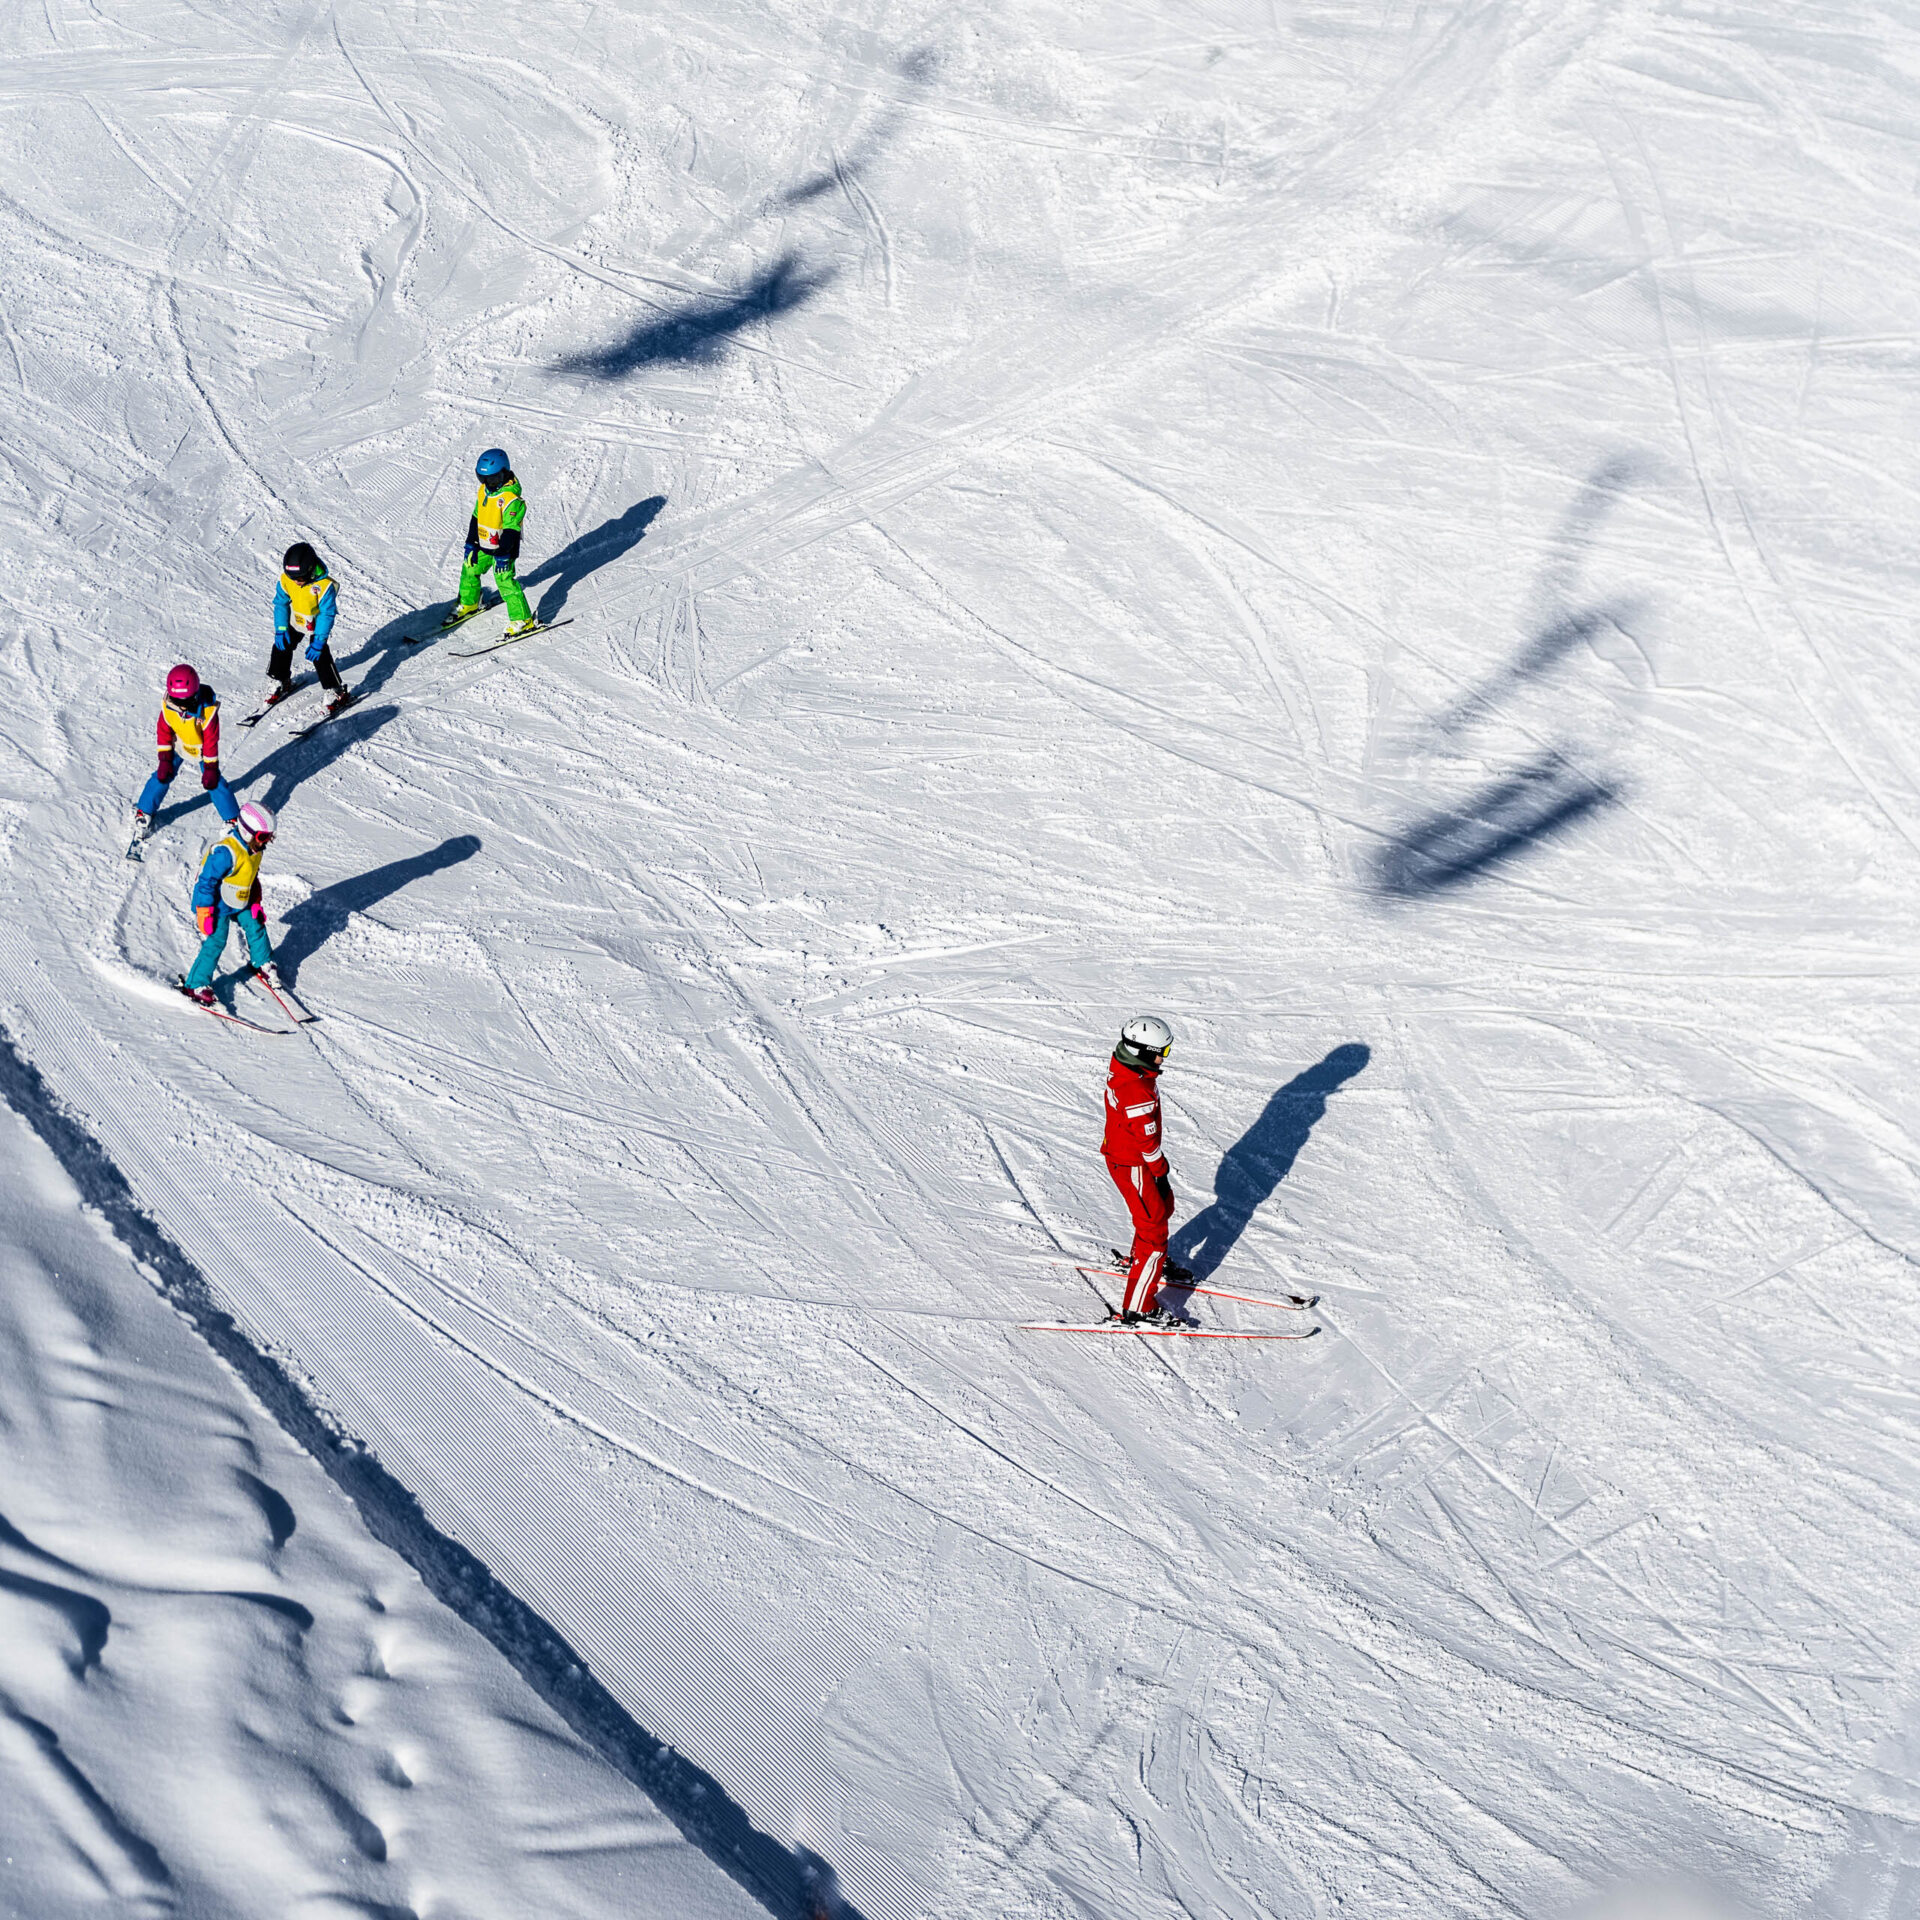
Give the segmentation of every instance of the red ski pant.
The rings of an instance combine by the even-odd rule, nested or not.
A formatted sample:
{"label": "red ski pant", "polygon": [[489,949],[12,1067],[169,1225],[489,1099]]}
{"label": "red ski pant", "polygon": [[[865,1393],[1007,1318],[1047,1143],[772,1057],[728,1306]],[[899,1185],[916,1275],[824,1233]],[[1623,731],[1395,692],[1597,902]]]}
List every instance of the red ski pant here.
{"label": "red ski pant", "polygon": [[1157,1173],[1138,1164],[1130,1165],[1108,1160],[1109,1172],[1127,1203],[1134,1230],[1126,1289],[1122,1305],[1122,1312],[1152,1312],[1156,1304],[1168,1245],[1171,1210],[1171,1187],[1164,1171]]}

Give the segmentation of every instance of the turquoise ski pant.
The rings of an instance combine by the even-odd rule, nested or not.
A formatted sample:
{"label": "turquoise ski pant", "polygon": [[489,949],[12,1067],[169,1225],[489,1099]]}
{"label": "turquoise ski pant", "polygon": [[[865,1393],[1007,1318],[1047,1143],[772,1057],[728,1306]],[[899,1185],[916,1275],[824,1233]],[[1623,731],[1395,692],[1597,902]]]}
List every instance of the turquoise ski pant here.
{"label": "turquoise ski pant", "polygon": [[206,937],[186,979],[187,987],[194,989],[210,986],[227,945],[230,930],[236,923],[242,931],[254,968],[263,968],[272,960],[272,953],[263,923],[255,918],[249,908],[235,912],[222,901],[216,908],[217,917],[214,931]]}

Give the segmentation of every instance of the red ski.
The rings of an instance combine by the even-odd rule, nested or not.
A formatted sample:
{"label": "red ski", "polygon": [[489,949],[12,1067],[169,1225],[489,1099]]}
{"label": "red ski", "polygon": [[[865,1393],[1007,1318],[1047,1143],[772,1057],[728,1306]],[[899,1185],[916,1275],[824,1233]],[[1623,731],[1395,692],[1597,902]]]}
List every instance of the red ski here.
{"label": "red ski", "polygon": [[1321,1330],[1317,1327],[1301,1332],[1247,1332],[1189,1327],[1157,1327],[1145,1325],[1127,1326],[1116,1319],[1098,1323],[1019,1323],[1019,1330],[1139,1337],[1156,1337],[1260,1341],[1297,1341],[1313,1337]]}
{"label": "red ski", "polygon": [[208,1006],[196,999],[183,983],[178,983],[175,989],[188,1005],[217,1018],[257,1033],[272,1035],[284,1035],[290,1030],[263,1025],[228,1011],[218,1005]]}
{"label": "red ski", "polygon": [[[1162,1281],[1162,1290],[1166,1292],[1191,1293],[1289,1311],[1302,1311],[1318,1304],[1319,1296],[1295,1295],[1275,1298],[1222,1289],[1195,1282],[1179,1283],[1169,1279]],[[1075,1270],[1085,1275],[1111,1278],[1124,1282],[1127,1276],[1124,1270],[1087,1265],[1076,1265]]]}
{"label": "red ski", "polygon": [[1288,1311],[1304,1311],[1318,1304],[1319,1296],[1294,1295],[1276,1298],[1231,1291],[1190,1282],[1176,1290],[1169,1282],[1167,1289],[1200,1294],[1210,1297],[1236,1301]]}
{"label": "red ski", "polygon": [[318,1018],[299,1001],[290,988],[283,985],[277,988],[257,972],[247,975],[247,984],[268,995],[296,1026],[315,1022]]}

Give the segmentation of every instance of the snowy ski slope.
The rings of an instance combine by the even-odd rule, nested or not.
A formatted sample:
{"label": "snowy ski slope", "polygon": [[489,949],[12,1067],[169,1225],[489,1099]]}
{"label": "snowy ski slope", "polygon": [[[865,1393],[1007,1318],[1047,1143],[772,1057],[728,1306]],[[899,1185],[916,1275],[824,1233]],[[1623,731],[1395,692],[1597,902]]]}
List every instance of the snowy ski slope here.
{"label": "snowy ski slope", "polygon": [[[98,1912],[201,1915],[534,1912],[583,1920],[614,1911],[660,1920],[761,1911],[538,1704],[495,1653],[424,1591],[399,1558],[372,1545],[312,1463],[262,1418],[108,1238],[46,1146],[10,1113],[0,1117],[0,1399],[6,1494],[0,1568],[0,1913],[35,1920]],[[31,1079],[0,1057],[10,1100]]]}
{"label": "snowy ski slope", "polygon": [[[860,1916],[1542,1916],[1638,1878],[1688,1874],[1767,1916],[1898,1912],[1920,1809],[1920,1323],[1913,1022],[1920,776],[1914,665],[1919,22],[1897,9],[1739,0],[1167,0],[1167,5],[417,4],[55,0],[13,11],[0,87],[1,1023],[247,1330],[756,1834]],[[244,712],[265,660],[274,562],[308,536],[342,581],[337,655],[367,702],[301,743],[297,707],[227,746],[236,789],[282,812],[264,883],[281,957],[321,1024],[277,1041],[216,1028],[154,985],[191,954],[183,902],[210,814],[184,779],[143,866],[119,859],[166,665],[187,657]],[[1166,1090],[1182,1252],[1249,1289],[1318,1292],[1318,1338],[1286,1347],[1034,1340],[1013,1323],[1099,1310],[1073,1267],[1120,1225],[1095,1149],[1102,1063],[1121,1017],[1147,1007],[1177,1030]],[[532,500],[522,577],[561,632],[475,659],[503,615],[411,649],[451,596],[478,449],[505,444]]]}

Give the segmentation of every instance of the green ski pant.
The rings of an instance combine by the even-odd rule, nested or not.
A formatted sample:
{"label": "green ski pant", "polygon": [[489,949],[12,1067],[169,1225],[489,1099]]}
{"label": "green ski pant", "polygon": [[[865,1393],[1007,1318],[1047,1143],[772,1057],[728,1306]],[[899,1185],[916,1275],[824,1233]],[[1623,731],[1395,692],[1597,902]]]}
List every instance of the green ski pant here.
{"label": "green ski pant", "polygon": [[464,562],[460,578],[459,603],[464,608],[476,607],[480,600],[482,575],[491,567],[494,571],[496,587],[508,608],[511,619],[521,623],[531,618],[527,597],[517,579],[514,561],[479,550]]}

